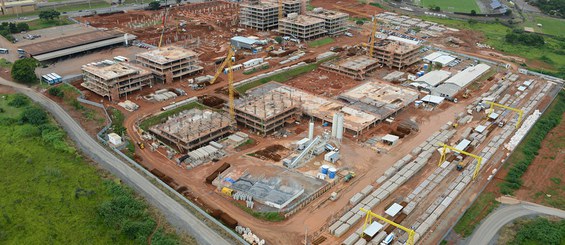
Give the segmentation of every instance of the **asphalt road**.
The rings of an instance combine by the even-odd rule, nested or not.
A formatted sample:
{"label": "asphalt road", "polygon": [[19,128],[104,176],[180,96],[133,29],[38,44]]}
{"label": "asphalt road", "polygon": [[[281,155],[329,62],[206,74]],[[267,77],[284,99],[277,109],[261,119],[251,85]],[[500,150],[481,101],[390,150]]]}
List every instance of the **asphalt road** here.
{"label": "asphalt road", "polygon": [[565,211],[532,203],[524,202],[518,204],[505,206],[494,211],[496,212],[490,214],[475,231],[467,244],[473,245],[476,244],[495,244],[493,240],[494,238],[502,227],[507,224],[518,218],[531,215],[547,215],[565,218]]}
{"label": "asphalt road", "polygon": [[160,210],[171,224],[175,227],[186,232],[195,238],[199,244],[222,245],[230,243],[205,224],[183,206],[159,189],[148,180],[129,166],[123,161],[111,153],[86,133],[78,123],[72,118],[57,104],[42,94],[31,89],[0,78],[0,84],[12,87],[18,91],[28,96],[34,101],[43,106],[57,121],[65,130],[69,136],[84,153],[102,166],[121,179],[149,202]]}

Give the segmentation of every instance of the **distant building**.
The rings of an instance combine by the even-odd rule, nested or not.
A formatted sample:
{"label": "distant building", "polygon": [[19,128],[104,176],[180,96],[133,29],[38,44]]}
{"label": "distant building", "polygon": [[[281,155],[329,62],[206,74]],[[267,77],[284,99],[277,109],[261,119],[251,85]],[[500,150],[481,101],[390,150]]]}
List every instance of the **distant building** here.
{"label": "distant building", "polygon": [[327,10],[322,8],[316,8],[309,12],[305,14],[312,17],[320,18],[324,20],[324,27],[327,32],[327,34],[332,36],[337,35],[344,33],[347,29],[347,23],[349,15],[345,13],[340,12],[331,10]]}
{"label": "distant building", "polygon": [[374,50],[373,57],[377,59],[380,64],[393,68],[401,69],[414,64],[419,61],[419,45],[414,45],[403,42],[394,41],[385,39],[385,40],[376,41],[374,46]]}
{"label": "distant building", "polygon": [[23,1],[7,1],[9,2],[3,1],[1,3],[1,14],[4,15],[12,15],[33,12],[37,10],[37,5],[35,1],[33,0],[25,0]]}

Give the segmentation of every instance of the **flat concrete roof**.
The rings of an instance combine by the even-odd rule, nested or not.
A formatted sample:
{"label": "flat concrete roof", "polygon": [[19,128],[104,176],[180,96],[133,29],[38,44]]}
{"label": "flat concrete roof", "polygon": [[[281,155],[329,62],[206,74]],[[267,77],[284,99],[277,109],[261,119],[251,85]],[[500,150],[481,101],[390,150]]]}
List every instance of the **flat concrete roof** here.
{"label": "flat concrete roof", "polygon": [[[40,61],[44,61],[53,59],[86,51],[98,48],[114,45],[125,42],[125,40],[123,36],[118,37],[101,41],[87,44],[73,47],[52,52],[42,54],[33,56],[36,60]],[[133,35],[128,35],[128,42],[133,40],[137,37]]]}
{"label": "flat concrete roof", "polygon": [[289,94],[271,92],[256,96],[248,96],[234,101],[237,110],[242,111],[255,117],[265,120],[275,116],[286,111],[290,108],[295,107],[299,107],[300,103],[298,97],[293,97]]}
{"label": "flat concrete roof", "polygon": [[299,16],[291,17],[292,18],[287,17],[280,20],[280,22],[284,22],[302,26],[307,26],[322,23],[324,23],[324,20],[319,18],[309,16],[305,15],[297,15]]}
{"label": "flat concrete roof", "polygon": [[197,56],[197,53],[191,50],[176,46],[166,46],[168,47],[163,47],[146,52],[140,53],[135,56],[141,57],[151,61],[162,65],[174,61]]}
{"label": "flat concrete roof", "polygon": [[311,11],[306,13],[306,15],[319,18],[326,19],[335,19],[339,18],[348,17],[349,15],[345,13],[337,11],[320,8],[315,8]]}
{"label": "flat concrete roof", "polygon": [[365,70],[365,69],[370,66],[375,65],[379,62],[377,60],[368,56],[355,56],[347,58],[338,63],[337,65],[344,68],[352,70],[359,71]]}
{"label": "flat concrete roof", "polygon": [[202,110],[195,108],[183,111],[175,116],[171,117],[165,122],[151,127],[150,130],[158,134],[165,133],[173,136],[185,142],[189,142],[215,131],[219,130],[230,125],[230,119],[226,116],[220,113],[210,110]]}
{"label": "flat concrete roof", "polygon": [[150,71],[130,63],[124,62],[117,62],[108,60],[104,60],[104,61],[92,63],[83,66],[82,70],[97,76],[105,80],[109,80],[125,76],[133,75],[137,74],[142,75],[146,75],[151,73]]}
{"label": "flat concrete roof", "polygon": [[115,30],[105,31],[96,30],[90,32],[73,35],[54,39],[48,41],[42,42],[21,46],[20,48],[24,50],[29,54],[35,57],[38,55],[61,50],[74,47],[119,37],[123,37],[124,33]]}

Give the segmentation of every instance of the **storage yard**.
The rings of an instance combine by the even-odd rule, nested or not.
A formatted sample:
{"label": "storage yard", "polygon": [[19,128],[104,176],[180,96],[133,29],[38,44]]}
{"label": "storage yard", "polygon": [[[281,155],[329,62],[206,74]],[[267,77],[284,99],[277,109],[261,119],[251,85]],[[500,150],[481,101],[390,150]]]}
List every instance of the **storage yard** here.
{"label": "storage yard", "polygon": [[[156,11],[142,10],[82,17],[76,19],[89,27],[73,26],[66,41],[48,40],[22,42],[28,54],[35,57],[70,49],[74,42],[97,42],[120,37],[123,43],[130,35],[126,49],[133,45],[146,50],[121,56],[85,54],[89,62],[74,64],[82,74],[72,84],[84,92],[86,99],[117,108],[124,113],[125,142],[134,142],[135,160],[164,182],[250,241],[259,244],[317,244],[379,244],[384,240],[392,240],[390,244],[437,244],[485,184],[491,180],[503,161],[563,85],[562,80],[530,73],[495,58],[456,52],[437,42],[461,33],[444,26],[348,1],[338,6],[315,0],[310,10],[300,1],[254,1],[239,4],[220,1],[186,4]],[[378,26],[374,26],[370,19],[360,26],[348,17],[366,17],[376,13]],[[311,47],[306,42],[329,37],[330,44]]]}

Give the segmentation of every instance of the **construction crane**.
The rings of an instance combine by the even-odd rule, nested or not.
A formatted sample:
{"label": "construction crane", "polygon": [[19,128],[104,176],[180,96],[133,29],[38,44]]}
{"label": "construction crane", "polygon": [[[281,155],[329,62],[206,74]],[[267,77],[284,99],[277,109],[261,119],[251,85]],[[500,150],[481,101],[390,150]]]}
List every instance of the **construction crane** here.
{"label": "construction crane", "polygon": [[278,0],[278,18],[279,20],[283,18],[284,17],[283,14],[283,2],[282,0]]}
{"label": "construction crane", "polygon": [[372,19],[372,29],[370,39],[369,53],[369,57],[373,58],[375,39],[376,41],[376,37],[375,37],[377,29],[377,20],[376,16],[373,16]]}
{"label": "construction crane", "polygon": [[483,158],[481,157],[465,151],[457,149],[457,148],[449,146],[445,144],[442,143],[439,145],[443,147],[438,166],[440,166],[445,162],[446,158],[446,150],[449,149],[456,152],[475,158],[477,161],[473,175],[473,180],[475,179],[481,166]]}
{"label": "construction crane", "polygon": [[165,8],[165,12],[163,16],[162,23],[162,31],[159,39],[158,48],[162,48],[161,47],[162,42],[166,27],[167,16],[168,14],[168,8]]}
{"label": "construction crane", "polygon": [[518,128],[521,122],[523,115],[524,111],[516,108],[509,107],[504,105],[489,101],[485,101],[485,103],[490,104],[490,108],[487,116],[488,118],[494,110],[494,107],[498,107],[514,111],[518,113],[519,115],[518,120],[515,127]]}
{"label": "construction crane", "polygon": [[210,85],[214,84],[219,76],[221,74],[225,67],[227,67],[228,82],[229,98],[229,107],[230,119],[231,119],[233,123],[235,121],[235,117],[234,92],[233,79],[232,60],[235,56],[235,50],[231,45],[228,49],[228,53],[227,53],[226,57],[222,63],[218,68],[212,80],[210,81]]}
{"label": "construction crane", "polygon": [[415,243],[415,238],[416,232],[412,229],[410,229],[394,222],[379,215],[369,210],[362,208],[360,208],[361,211],[366,213],[365,221],[360,236],[363,236],[365,229],[367,228],[367,224],[371,224],[373,217],[383,221],[400,229],[408,233],[409,237],[405,244],[410,245],[414,245]]}

